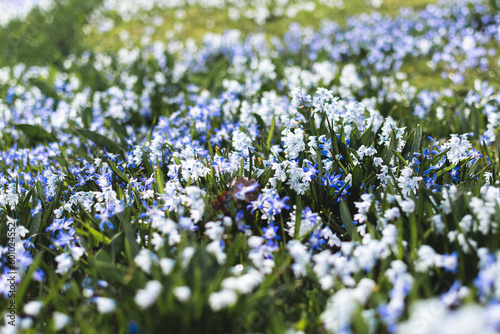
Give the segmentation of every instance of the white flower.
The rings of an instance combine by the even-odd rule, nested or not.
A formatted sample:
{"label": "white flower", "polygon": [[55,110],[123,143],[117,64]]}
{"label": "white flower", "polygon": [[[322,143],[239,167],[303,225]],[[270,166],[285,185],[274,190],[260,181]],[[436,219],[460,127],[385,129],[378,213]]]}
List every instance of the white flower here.
{"label": "white flower", "polygon": [[415,204],[413,200],[409,199],[402,201],[400,204],[402,211],[406,213],[407,214],[409,214],[413,212],[415,208]]}
{"label": "white flower", "polygon": [[155,232],[153,232],[152,236],[153,236],[151,244],[154,246],[154,250],[157,251],[164,245],[164,239],[159,233]]}
{"label": "white flower", "polygon": [[212,293],[209,298],[209,303],[212,310],[216,312],[220,310],[231,306],[235,304],[237,300],[237,295],[235,291],[231,290],[223,290],[219,292]]}
{"label": "white flower", "polygon": [[16,233],[19,237],[24,238],[27,233],[29,233],[29,230],[24,227],[25,226],[19,225],[21,226],[17,226],[16,231]]}
{"label": "white flower", "polygon": [[99,313],[110,313],[115,311],[116,307],[116,301],[110,298],[102,297],[96,297],[94,300],[97,306]]}
{"label": "white flower", "polygon": [[402,190],[403,195],[407,196],[410,192],[414,192],[417,190],[418,184],[419,181],[422,180],[422,177],[412,177],[413,175],[413,170],[409,167],[405,167],[401,173],[401,176],[397,178],[398,182],[398,185]]}
{"label": "white flower", "polygon": [[224,228],[222,227],[220,222],[207,222],[205,225],[205,234],[212,240],[221,240],[224,233]]}
{"label": "white flower", "polygon": [[72,258],[76,261],[80,259],[80,258],[84,253],[84,249],[81,247],[75,246],[70,248]]}
{"label": "white flower", "polygon": [[41,301],[31,301],[24,305],[24,311],[27,315],[34,316],[38,315],[43,305],[43,302]]}
{"label": "white flower", "polygon": [[68,325],[71,319],[68,315],[61,313],[56,311],[56,312],[53,313],[54,320],[54,324],[56,331],[58,331],[65,327],[67,325]]}
{"label": "white flower", "polygon": [[400,215],[400,212],[398,208],[396,207],[392,207],[394,208],[389,209],[384,213],[384,217],[389,220],[397,219]]}
{"label": "white flower", "polygon": [[67,273],[72,267],[72,257],[67,253],[62,253],[55,257],[56,262],[57,260],[58,265],[57,269],[55,272],[62,275]]}
{"label": "white flower", "polygon": [[311,101],[311,96],[307,94],[305,90],[300,87],[296,87],[291,90],[292,100],[291,105],[296,108],[306,103]]}
{"label": "white flower", "polygon": [[376,149],[370,146],[371,147],[366,147],[365,145],[361,145],[357,151],[357,155],[358,154],[360,160],[363,160],[364,156],[373,156],[377,151]]}
{"label": "white flower", "polygon": [[144,271],[144,272],[149,274],[151,270],[152,260],[151,256],[151,252],[147,249],[141,249],[134,259],[134,263]]}
{"label": "white flower", "polygon": [[354,220],[360,222],[358,223],[362,223],[367,220],[367,216],[366,214],[369,210],[371,206],[372,202],[371,197],[373,196],[369,194],[364,194],[362,195],[361,196],[362,202],[354,202],[355,205],[358,209],[358,213],[353,216]]}
{"label": "white flower", "polygon": [[418,259],[415,264],[415,268],[417,272],[424,272],[428,270],[434,266],[437,260],[438,256],[438,255],[431,246],[426,245],[422,245],[419,249],[417,253],[418,255]]}
{"label": "white flower", "polygon": [[19,321],[19,327],[24,330],[31,328],[33,325],[33,319],[29,317],[25,318],[21,318]]}
{"label": "white flower", "polygon": [[470,215],[465,215],[462,219],[459,224],[463,232],[468,232],[472,229],[473,223],[473,217]]}
{"label": "white flower", "polygon": [[304,132],[302,129],[298,128],[295,129],[294,132],[291,131],[287,128],[285,128],[282,133],[283,140],[284,144],[286,157],[289,159],[296,159],[300,153],[305,149],[304,136]]}
{"label": "white flower", "polygon": [[228,277],[222,281],[222,286],[224,290],[233,290],[238,292],[242,294],[249,294],[253,290],[255,286],[259,285],[263,279],[263,275],[258,270],[252,269],[246,274],[242,275],[238,277]]}
{"label": "white flower", "polygon": [[438,234],[442,234],[444,230],[445,226],[445,225],[440,214],[438,214],[430,218],[431,223],[434,229]]}
{"label": "white flower", "polygon": [[374,167],[377,167],[382,166],[383,160],[382,158],[378,157],[374,157],[373,163]]}
{"label": "white flower", "polygon": [[226,260],[226,254],[224,251],[224,246],[223,248],[224,243],[221,241],[214,241],[209,244],[208,244],[206,248],[208,252],[212,254],[216,257],[219,264],[224,264]]}
{"label": "white flower", "polygon": [[153,198],[155,193],[154,192],[152,189],[150,189],[146,190],[143,194],[142,192],[142,198],[145,200]]}
{"label": "white flower", "polygon": [[247,244],[248,242],[249,247],[254,248],[256,248],[260,246],[264,242],[264,238],[257,236],[250,236],[248,239]]}
{"label": "white flower", "polygon": [[293,258],[295,263],[291,266],[295,276],[301,277],[306,275],[306,266],[310,261],[310,254],[307,250],[306,246],[299,241],[295,240],[291,240],[287,245],[290,254]]}
{"label": "white flower", "polygon": [[132,151],[127,154],[127,161],[129,165],[133,164],[137,166],[141,164],[142,160],[142,156],[143,152],[142,148],[140,145],[136,145]]}
{"label": "white flower", "polygon": [[159,260],[159,264],[161,268],[163,275],[167,276],[168,275],[170,274],[175,264],[175,261],[171,259],[167,258],[163,258]]}
{"label": "white flower", "polygon": [[461,160],[468,157],[468,152],[472,147],[471,143],[467,140],[467,134],[458,135],[453,133],[450,140],[443,145],[443,149],[449,149],[446,155],[448,160],[453,164],[457,164]]}
{"label": "white flower", "polygon": [[188,301],[191,295],[191,291],[189,287],[185,286],[181,286],[173,289],[173,293],[176,298],[181,302],[184,303]]}
{"label": "white flower", "polygon": [[163,288],[160,282],[154,280],[147,283],[145,288],[138,290],[136,295],[134,299],[136,303],[141,309],[145,309],[149,307],[153,304],[160,293],[162,292]]}
{"label": "white flower", "polygon": [[369,297],[375,285],[375,282],[367,278],[363,278],[358,285],[358,287],[351,289],[344,288],[337,292],[329,298],[325,311],[321,316],[321,319],[328,333],[343,333],[350,325],[352,316],[355,312],[357,307],[365,303]]}
{"label": "white flower", "polygon": [[338,237],[337,235],[333,234],[333,233],[329,227],[327,226],[321,231],[321,235],[325,240],[329,240],[327,242],[330,247],[337,246],[335,247],[340,247],[341,245],[341,241]]}
{"label": "white flower", "polygon": [[421,334],[442,333],[459,333],[461,334],[470,333],[493,334],[498,332],[494,330],[493,323],[488,323],[487,312],[484,308],[474,304],[469,304],[460,308],[457,310],[449,311],[444,303],[437,299],[431,299],[417,302],[411,310],[409,319],[403,322],[397,326],[396,333],[412,334],[417,333]]}
{"label": "white flower", "polygon": [[182,266],[185,267],[188,265],[191,260],[191,259],[195,253],[195,248],[191,247],[186,247],[182,252]]}
{"label": "white flower", "polygon": [[164,141],[162,136],[156,135],[155,134],[154,138],[151,143],[150,150],[150,159],[154,162],[162,156],[162,146]]}
{"label": "white flower", "polygon": [[243,154],[247,154],[249,148],[252,147],[252,139],[245,133],[238,129],[233,132],[233,136],[232,140],[233,146],[236,150],[243,153]]}

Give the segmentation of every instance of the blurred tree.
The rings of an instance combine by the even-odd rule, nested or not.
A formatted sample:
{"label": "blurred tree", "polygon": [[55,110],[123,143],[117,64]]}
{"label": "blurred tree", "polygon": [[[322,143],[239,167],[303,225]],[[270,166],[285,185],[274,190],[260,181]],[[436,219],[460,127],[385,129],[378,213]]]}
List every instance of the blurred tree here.
{"label": "blurred tree", "polygon": [[70,54],[82,52],[84,48],[84,40],[83,27],[88,23],[91,16],[103,0],[55,0],[53,7],[46,11],[42,11],[38,8],[34,8],[25,19],[14,19],[4,27],[0,28],[0,44],[2,48],[0,52],[0,65],[13,65],[17,63],[24,63],[28,65],[49,65],[62,66],[62,59]]}

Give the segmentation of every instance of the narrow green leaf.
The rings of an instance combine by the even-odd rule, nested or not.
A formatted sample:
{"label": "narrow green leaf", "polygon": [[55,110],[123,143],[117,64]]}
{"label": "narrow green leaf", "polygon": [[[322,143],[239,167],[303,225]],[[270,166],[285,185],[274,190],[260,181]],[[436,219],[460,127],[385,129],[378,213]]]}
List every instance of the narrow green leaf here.
{"label": "narrow green leaf", "polygon": [[497,131],[495,140],[495,144],[496,156],[498,162],[500,163],[500,131]]}
{"label": "narrow green leaf", "polygon": [[119,213],[121,214],[117,214],[117,216],[121,223],[124,231],[128,246],[129,255],[129,259],[133,259],[137,254],[140,251],[139,246],[136,241],[136,235],[135,230],[130,221],[130,220],[125,217],[123,213]]}
{"label": "narrow green leaf", "polygon": [[396,156],[405,166],[409,167],[408,163],[407,162],[400,153],[393,149],[390,150],[396,155]]}
{"label": "narrow green leaf", "polygon": [[97,241],[106,245],[110,243],[111,239],[110,239],[101,232],[96,230],[87,223],[84,222],[80,220],[76,220],[79,221],[82,226],[84,226],[88,233],[85,233],[85,231],[77,227],[75,229],[76,232],[83,234],[90,234]]}
{"label": "narrow green leaf", "polygon": [[88,107],[82,110],[81,119],[84,127],[87,131],[89,129],[92,123],[93,119],[93,117],[92,108]]}
{"label": "narrow green leaf", "polygon": [[143,153],[142,162],[144,167],[149,178],[154,172],[153,168],[150,163],[149,160],[149,158],[145,152]]}
{"label": "narrow green leaf", "polygon": [[22,124],[15,124],[14,126],[17,130],[21,130],[27,138],[28,138],[33,142],[35,143],[44,142],[56,141],[56,138],[53,136],[42,127],[40,125]]}
{"label": "narrow green leaf", "polygon": [[84,138],[88,139],[94,142],[96,146],[101,146],[105,148],[110,152],[115,154],[120,152],[121,150],[119,145],[107,137],[92,131],[87,130],[83,129],[75,129],[74,131],[79,135]]}
{"label": "narrow green leaf", "polygon": [[31,279],[35,271],[38,269],[44,253],[43,251],[38,251],[34,257],[33,261],[29,267],[29,268],[27,272],[23,277],[21,281],[17,287],[15,294],[15,297],[18,307],[20,307],[29,285],[31,281]]}
{"label": "narrow green leaf", "polygon": [[119,169],[112,161],[108,160],[107,162],[111,169],[115,172],[117,176],[127,183],[131,182],[130,181],[128,177],[123,173],[119,170]]}
{"label": "narrow green leaf", "polygon": [[40,228],[41,224],[42,216],[42,212],[39,212],[33,216],[33,219],[29,231],[30,229],[30,235],[32,236],[39,233]]}
{"label": "narrow green leaf", "polygon": [[294,238],[297,239],[300,237],[299,234],[301,221],[302,211],[302,201],[300,197],[301,196],[297,197],[296,206],[296,218],[295,223]]}
{"label": "narrow green leaf", "polygon": [[341,218],[345,228],[349,236],[352,238],[354,233],[355,233],[355,227],[351,216],[350,211],[345,201],[341,200],[340,203],[340,208]]}
{"label": "narrow green leaf", "polygon": [[124,244],[124,236],[123,232],[120,232],[114,236],[111,240],[109,244],[102,248],[96,253],[95,258],[100,261],[107,262],[116,263],[116,256],[122,251]]}
{"label": "narrow green leaf", "polygon": [[271,147],[271,143],[275,127],[275,116],[273,115],[272,121],[268,136],[266,143],[266,145],[268,148],[269,150]]}
{"label": "narrow green leaf", "polygon": [[163,193],[165,182],[163,173],[161,169],[162,168],[157,168],[156,171],[156,181],[158,189],[159,194]]}
{"label": "narrow green leaf", "polygon": [[127,145],[127,141],[128,135],[125,129],[124,125],[118,123],[118,122],[115,118],[111,118],[111,117],[107,119],[110,121],[111,126],[120,139],[122,144],[122,145],[126,146]]}
{"label": "narrow green leaf", "polygon": [[[413,148],[414,152],[420,152],[422,137],[422,129],[419,124],[417,127],[415,130],[415,134],[413,142]],[[412,158],[411,156],[410,158]]]}
{"label": "narrow green leaf", "polygon": [[364,145],[367,146],[371,146],[373,134],[373,128],[371,124],[370,126],[366,128],[362,135],[360,136],[359,140],[363,146]]}
{"label": "narrow green leaf", "polygon": [[444,151],[440,153],[431,159],[430,164],[433,165],[434,165],[442,159],[447,153],[450,149],[451,148],[449,148]]}

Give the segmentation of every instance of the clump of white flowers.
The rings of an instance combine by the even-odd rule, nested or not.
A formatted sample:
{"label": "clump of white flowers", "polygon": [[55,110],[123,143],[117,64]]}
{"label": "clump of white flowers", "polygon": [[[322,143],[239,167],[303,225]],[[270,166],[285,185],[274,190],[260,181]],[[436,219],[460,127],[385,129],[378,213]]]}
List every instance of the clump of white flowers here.
{"label": "clump of white flowers", "polygon": [[144,289],[139,289],[136,294],[134,299],[136,303],[141,309],[145,309],[151,306],[156,300],[159,295],[163,290],[162,284],[158,281],[152,280],[147,283]]}

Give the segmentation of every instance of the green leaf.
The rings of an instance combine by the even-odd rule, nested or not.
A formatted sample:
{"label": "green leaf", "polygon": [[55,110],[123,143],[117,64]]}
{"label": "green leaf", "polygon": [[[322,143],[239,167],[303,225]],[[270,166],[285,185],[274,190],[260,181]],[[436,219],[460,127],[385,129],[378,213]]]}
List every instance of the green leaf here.
{"label": "green leaf", "polygon": [[[252,113],[252,115],[256,120],[258,124],[261,128],[262,129],[266,128],[266,125],[261,116],[256,113]],[[246,129],[242,127],[241,126],[242,130],[246,130]]]}
{"label": "green leaf", "polygon": [[396,155],[396,156],[405,166],[409,167],[408,163],[407,162],[400,153],[393,149],[390,150]]}
{"label": "green leaf", "polygon": [[122,145],[126,146],[127,145],[127,141],[128,135],[123,124],[119,124],[117,120],[113,118],[108,118],[110,122],[111,126],[120,139],[122,143]]}
{"label": "green leaf", "polygon": [[268,136],[266,143],[266,144],[269,150],[271,147],[271,143],[275,127],[275,117],[273,114],[273,117],[271,125]]}
{"label": "green leaf", "polygon": [[469,175],[474,174],[474,173],[479,165],[480,164],[480,160],[478,158],[469,169],[468,172]]}
{"label": "green leaf", "polygon": [[62,193],[62,189],[63,187],[61,183],[59,183],[57,188],[56,195],[50,206],[46,211],[42,220],[42,226],[44,227],[48,224],[49,220],[49,218],[53,215],[53,211],[56,209],[59,204],[59,201]]}
{"label": "green leaf", "polygon": [[30,203],[30,201],[34,195],[35,193],[35,189],[33,188],[31,188],[27,193],[24,198],[22,204],[23,207],[28,207]]}
{"label": "green leaf", "polygon": [[82,111],[81,117],[84,128],[88,130],[92,124],[93,118],[92,108],[88,107],[86,109],[85,107]]}
{"label": "green leaf", "polygon": [[150,163],[149,160],[149,158],[145,152],[144,151],[142,158],[142,162],[148,176],[148,177],[152,175],[154,172],[153,168]]}
{"label": "green leaf", "polygon": [[368,126],[370,127],[367,127],[359,139],[362,145],[369,146],[371,146],[373,134],[372,125]]}
{"label": "green leaf", "polygon": [[[76,221],[80,222],[81,225],[85,227],[89,234],[97,241],[104,244],[109,244],[111,240],[101,232],[96,230],[89,224],[77,219]],[[75,231],[81,234],[86,234],[86,232],[82,229],[81,229],[77,227],[76,226]]]}
{"label": "green leaf", "polygon": [[495,145],[496,155],[497,160],[500,162],[500,130],[497,130],[495,141]]}
{"label": "green leaf", "polygon": [[111,169],[115,172],[117,176],[127,183],[129,183],[130,182],[128,177],[123,173],[119,170],[119,169],[112,161],[108,160],[108,162],[107,162]]}
{"label": "green leaf", "polygon": [[158,193],[163,193],[165,184],[164,175],[161,169],[162,168],[157,168],[156,171],[156,181],[158,189]]}
{"label": "green leaf", "polygon": [[349,236],[352,238],[355,232],[355,227],[351,216],[350,211],[345,201],[341,200],[340,203],[340,208],[341,218],[345,228]]}
{"label": "green leaf", "polygon": [[28,271],[27,272],[23,277],[16,290],[15,296],[17,303],[18,307],[21,305],[23,297],[25,295],[32,277],[34,273],[39,267],[39,265],[42,259],[43,253],[43,251],[40,251],[35,254],[32,264],[29,267]]}
{"label": "green leaf", "polygon": [[440,153],[431,159],[430,163],[431,165],[435,165],[438,162],[447,154],[450,149],[451,148],[449,148],[444,151]]}
{"label": "green leaf", "polygon": [[[98,277],[103,277],[101,278],[108,281],[117,282],[123,282],[128,279],[133,280],[140,278],[136,276],[128,277],[127,275],[128,273],[126,267],[116,264],[109,262],[96,260],[92,262],[91,261],[91,265],[98,274]],[[126,283],[130,285],[130,284],[135,282],[126,281]]]}
{"label": "green leaf", "polygon": [[58,140],[48,132],[42,127],[40,125],[22,124],[15,124],[14,127],[18,130],[22,131],[29,140],[36,144],[43,142],[53,142]]}
{"label": "green leaf", "polygon": [[38,212],[33,218],[30,228],[30,235],[32,236],[38,233],[40,229],[42,217],[42,212]]}
{"label": "green leaf", "polygon": [[[339,149],[340,149],[343,156],[347,161],[347,166],[351,168],[354,166],[354,163],[349,151],[348,151],[345,138],[345,133],[343,125],[340,130],[340,145]],[[347,171],[345,171],[345,172],[347,176]]]}
{"label": "green leaf", "polygon": [[383,163],[384,165],[388,165],[390,161],[393,156],[393,154],[391,150],[393,150],[397,149],[398,144],[395,134],[394,136],[394,132],[392,132],[391,135],[390,143],[389,147],[384,150],[383,157]]}
{"label": "green leaf", "polygon": [[333,127],[330,121],[326,115],[325,116],[330,134],[331,143],[333,151],[333,155],[334,157],[339,154],[339,150],[337,140],[337,136]]}
{"label": "green leaf", "polygon": [[37,180],[35,185],[36,187],[37,193],[39,198],[43,201],[45,201],[44,187],[43,186],[39,180]]}
{"label": "green leaf", "polygon": [[57,103],[59,99],[60,101],[60,96],[55,89],[55,87],[51,84],[49,84],[49,80],[43,80],[39,78],[30,78],[29,81],[32,85],[38,87],[44,96],[53,98],[55,101],[57,106]]}
{"label": "green leaf", "polygon": [[74,131],[79,135],[94,142],[97,146],[101,146],[105,148],[108,152],[115,153],[120,153],[121,149],[119,145],[107,137],[92,131],[87,130],[83,129],[75,129]]}
{"label": "green leaf", "polygon": [[136,241],[136,237],[135,230],[130,221],[130,220],[125,217],[123,213],[119,213],[121,214],[117,214],[117,216],[121,223],[126,238],[127,244],[126,248],[129,258],[129,260],[133,260],[134,257],[138,254],[139,250],[139,246]]}
{"label": "green leaf", "polygon": [[118,254],[123,250],[124,244],[124,237],[123,232],[120,232],[114,236],[109,244],[102,248],[96,253],[95,258],[100,261],[107,262],[115,263],[117,254]]}
{"label": "green leaf", "polygon": [[300,237],[299,234],[300,226],[301,222],[302,210],[302,201],[300,197],[301,196],[297,197],[296,206],[296,216],[295,223],[294,238],[297,239]]}
{"label": "green leaf", "polygon": [[[416,152],[420,152],[421,147],[422,135],[422,129],[419,124],[415,130],[415,134],[413,142],[413,151]],[[411,155],[410,160],[412,157]]]}

